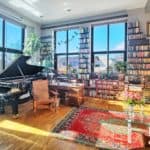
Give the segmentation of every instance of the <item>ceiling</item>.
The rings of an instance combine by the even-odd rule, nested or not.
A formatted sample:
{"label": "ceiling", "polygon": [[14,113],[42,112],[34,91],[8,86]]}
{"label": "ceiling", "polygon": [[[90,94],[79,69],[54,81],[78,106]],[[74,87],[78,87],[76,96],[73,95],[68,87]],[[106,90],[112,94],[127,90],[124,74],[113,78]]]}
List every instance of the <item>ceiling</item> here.
{"label": "ceiling", "polygon": [[21,15],[26,17],[38,23],[43,24],[51,24],[58,23],[64,21],[68,21],[74,19],[80,19],[80,18],[93,16],[100,15],[108,13],[121,11],[138,8],[144,8],[146,4],[147,0],[6,0],[0,0],[0,4],[2,4],[7,7],[10,8],[15,11]]}

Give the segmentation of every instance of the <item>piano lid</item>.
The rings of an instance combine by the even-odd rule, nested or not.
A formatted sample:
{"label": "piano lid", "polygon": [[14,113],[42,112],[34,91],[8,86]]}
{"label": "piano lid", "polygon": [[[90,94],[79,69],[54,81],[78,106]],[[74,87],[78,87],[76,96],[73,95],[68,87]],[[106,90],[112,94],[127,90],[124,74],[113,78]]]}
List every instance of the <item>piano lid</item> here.
{"label": "piano lid", "polygon": [[36,66],[27,64],[26,61],[31,57],[29,56],[25,56],[23,55],[21,56],[17,59],[9,66],[3,71],[0,74],[0,79],[2,78],[13,77],[22,76],[31,75],[38,74],[36,73],[41,72],[44,67],[40,66]]}

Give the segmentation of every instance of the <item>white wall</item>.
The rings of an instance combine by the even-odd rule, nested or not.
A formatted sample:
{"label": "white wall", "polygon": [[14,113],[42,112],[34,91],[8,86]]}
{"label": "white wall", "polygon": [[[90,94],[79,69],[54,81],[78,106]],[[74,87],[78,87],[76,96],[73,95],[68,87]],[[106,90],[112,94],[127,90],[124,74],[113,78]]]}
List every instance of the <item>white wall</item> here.
{"label": "white wall", "polygon": [[23,21],[19,22],[18,20],[17,22],[26,26],[27,31],[28,33],[29,28],[33,28],[36,34],[40,36],[41,32],[40,28],[40,24],[35,23],[37,22],[32,21],[29,19],[23,16],[11,9],[1,4],[0,7],[0,15],[1,15],[7,18],[7,19],[14,20],[14,17],[21,18],[22,18]]}

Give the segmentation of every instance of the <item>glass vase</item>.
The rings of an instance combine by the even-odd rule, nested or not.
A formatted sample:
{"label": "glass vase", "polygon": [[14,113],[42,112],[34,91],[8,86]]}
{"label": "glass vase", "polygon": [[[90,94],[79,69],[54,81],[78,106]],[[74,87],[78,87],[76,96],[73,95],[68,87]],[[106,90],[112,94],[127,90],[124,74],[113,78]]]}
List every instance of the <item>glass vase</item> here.
{"label": "glass vase", "polygon": [[134,105],[128,105],[128,119],[130,120],[134,120],[134,114],[135,116],[134,111]]}

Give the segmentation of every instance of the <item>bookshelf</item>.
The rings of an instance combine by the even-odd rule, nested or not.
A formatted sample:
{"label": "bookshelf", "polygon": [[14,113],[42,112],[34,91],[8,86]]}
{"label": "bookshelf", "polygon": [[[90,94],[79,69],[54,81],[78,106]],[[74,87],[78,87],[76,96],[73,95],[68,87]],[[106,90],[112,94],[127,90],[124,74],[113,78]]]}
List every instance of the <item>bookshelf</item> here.
{"label": "bookshelf", "polygon": [[90,70],[90,48],[89,44],[90,46],[89,40],[90,42],[89,34],[90,36],[90,32],[88,27],[82,27],[80,30],[80,47],[79,62],[79,79],[84,80],[89,80]]}
{"label": "bookshelf", "polygon": [[128,75],[132,75],[149,76],[150,74],[150,44],[149,39],[145,36],[141,30],[139,21],[134,22],[128,23]]}
{"label": "bookshelf", "polygon": [[52,67],[53,54],[52,51],[52,40],[51,36],[42,36],[41,39],[41,49],[40,53],[41,59],[42,64],[46,67]]}
{"label": "bookshelf", "polygon": [[96,97],[98,97],[103,99],[107,99],[112,100],[110,99],[114,100],[117,99],[117,95],[122,91],[124,90],[124,86],[125,86],[123,81],[115,80],[96,80]]}

